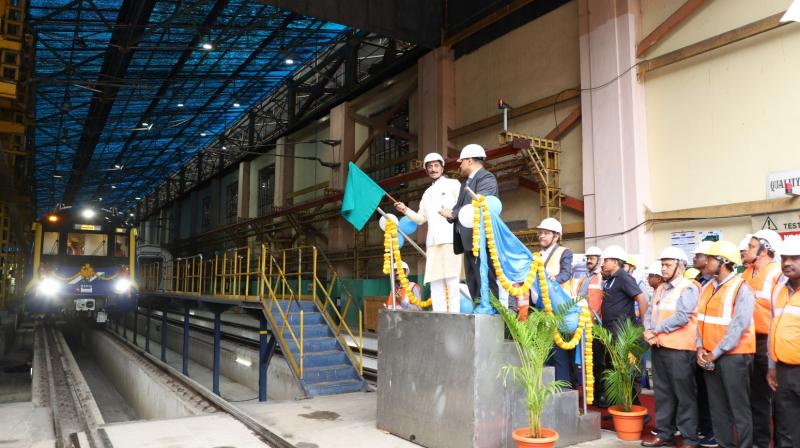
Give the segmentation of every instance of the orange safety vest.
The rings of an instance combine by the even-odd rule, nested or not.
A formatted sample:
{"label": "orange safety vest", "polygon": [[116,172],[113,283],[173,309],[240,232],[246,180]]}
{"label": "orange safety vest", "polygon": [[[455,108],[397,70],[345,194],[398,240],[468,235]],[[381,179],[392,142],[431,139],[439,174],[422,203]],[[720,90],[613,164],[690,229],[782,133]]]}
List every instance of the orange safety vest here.
{"label": "orange safety vest", "polygon": [[[677,304],[681,296],[685,290],[693,286],[698,286],[695,281],[687,279],[681,279],[680,283],[665,294],[664,284],[658,286],[653,298],[653,312],[651,312],[651,320],[653,315],[657,314],[657,321],[652,323],[653,329],[658,324],[668,319],[674,315],[677,309]],[[696,351],[697,321],[696,323],[697,309],[695,309],[690,316],[687,324],[679,329],[669,333],[662,333],[655,335],[659,346],[678,350]]]}
{"label": "orange safety vest", "polygon": [[754,267],[752,266],[746,269],[742,274],[742,278],[753,288],[755,295],[754,317],[756,333],[761,334],[767,334],[770,328],[771,312],[771,300],[772,292],[777,283],[782,271],[779,263],[774,261],[769,263],[754,276]]}
{"label": "orange safety vest", "polygon": [[[732,319],[736,297],[741,287],[750,288],[741,277],[736,276],[723,284],[715,291],[712,282],[707,283],[702,291],[698,305],[697,327],[705,349],[712,352],[722,340]],[[748,327],[743,333],[737,346],[726,353],[730,354],[755,354],[755,326],[752,318]]]}
{"label": "orange safety vest", "polygon": [[599,316],[602,317],[602,307],[603,295],[602,276],[600,273],[590,273],[591,277],[588,286],[587,299],[589,307]]}
{"label": "orange safety vest", "polygon": [[[402,305],[405,300],[406,302],[406,293],[404,288],[400,287],[396,289],[396,295],[395,300],[398,307]],[[418,290],[421,294],[421,288],[419,288],[419,285],[414,282],[409,282],[410,289],[416,293]],[[391,291],[387,298],[386,305],[388,308],[392,308],[392,296]],[[421,300],[425,300],[420,296],[416,297]]]}
{"label": "orange safety vest", "polygon": [[770,354],[773,360],[786,364],[795,365],[800,365],[800,290],[790,296],[789,291],[785,283],[779,283],[776,288],[773,297],[773,315],[770,328]]}

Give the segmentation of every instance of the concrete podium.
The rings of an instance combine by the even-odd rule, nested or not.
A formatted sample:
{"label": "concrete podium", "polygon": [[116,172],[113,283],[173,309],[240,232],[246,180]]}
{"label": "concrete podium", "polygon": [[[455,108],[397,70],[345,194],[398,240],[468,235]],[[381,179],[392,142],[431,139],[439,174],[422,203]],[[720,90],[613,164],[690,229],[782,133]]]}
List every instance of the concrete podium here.
{"label": "concrete podium", "polygon": [[[379,315],[377,427],[428,448],[476,447],[506,448],[516,446],[510,435],[513,429],[528,426],[524,392],[510,377],[505,388],[498,374],[501,365],[519,362],[513,343],[504,339],[504,324],[499,316],[437,313],[416,311],[381,310]],[[557,447],[600,438],[600,415],[594,412],[579,416],[578,391],[567,391],[553,397],[543,413],[543,425],[558,431],[560,436]],[[553,368],[546,368],[545,379],[553,379]]]}

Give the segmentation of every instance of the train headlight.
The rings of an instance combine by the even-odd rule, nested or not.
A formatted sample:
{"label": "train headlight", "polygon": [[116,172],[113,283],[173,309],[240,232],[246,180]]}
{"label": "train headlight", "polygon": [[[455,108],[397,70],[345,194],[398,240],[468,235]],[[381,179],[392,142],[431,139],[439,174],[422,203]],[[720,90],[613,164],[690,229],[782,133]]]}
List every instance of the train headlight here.
{"label": "train headlight", "polygon": [[61,287],[61,282],[53,278],[49,277],[44,277],[39,283],[37,290],[38,294],[48,297],[53,297],[60,291]]}
{"label": "train headlight", "polygon": [[119,294],[124,294],[129,292],[131,288],[132,284],[128,279],[123,278],[116,281],[113,286],[114,291]]}

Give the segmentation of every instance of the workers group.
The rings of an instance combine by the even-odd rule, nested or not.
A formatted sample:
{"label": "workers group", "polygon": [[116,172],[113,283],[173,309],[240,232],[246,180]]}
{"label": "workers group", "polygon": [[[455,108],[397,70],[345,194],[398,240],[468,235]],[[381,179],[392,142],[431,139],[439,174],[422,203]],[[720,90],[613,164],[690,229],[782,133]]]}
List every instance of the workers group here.
{"label": "workers group", "polygon": [[[692,263],[682,248],[665,247],[640,283],[631,275],[637,264],[621,246],[589,247],[585,253],[587,271],[573,272],[573,251],[561,245],[563,226],[553,218],[545,218],[537,228],[540,253],[549,279],[562,285],[574,296],[585,296],[596,323],[614,333],[627,318],[643,325],[643,340],[651,347],[655,412],[654,439],[642,441],[644,447],[674,446],[677,433],[682,437],[683,446],[785,448],[800,445],[800,339],[800,238],[783,241],[778,233],[766,229],[747,236],[737,245],[727,241],[704,241],[697,246]],[[472,297],[480,296],[479,259],[472,255],[472,229],[463,226],[458,218],[462,208],[471,203],[472,195],[498,196],[497,179],[483,166],[487,155],[481,146],[473,144],[463,147],[458,160],[464,184],[444,176],[444,158],[437,153],[428,154],[422,163],[433,184],[423,193],[418,212],[397,201],[395,208],[418,224],[428,223],[425,283],[430,283],[433,311],[459,312],[458,287],[463,260],[467,287]],[[575,354],[556,348],[551,359],[557,378],[576,385]],[[528,292],[522,297],[507,299],[507,306],[523,315],[537,302]],[[607,364],[602,347],[594,347],[595,378],[602,383],[601,373]],[[500,290],[490,263],[488,286],[496,297],[507,298],[508,294]],[[603,407],[605,398],[601,395],[596,402]],[[601,383],[595,390],[604,391]]]}

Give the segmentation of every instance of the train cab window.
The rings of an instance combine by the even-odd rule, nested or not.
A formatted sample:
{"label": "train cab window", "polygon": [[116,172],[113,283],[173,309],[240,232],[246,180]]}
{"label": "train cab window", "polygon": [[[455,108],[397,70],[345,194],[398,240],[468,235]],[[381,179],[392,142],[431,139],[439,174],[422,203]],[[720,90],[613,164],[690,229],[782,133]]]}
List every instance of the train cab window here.
{"label": "train cab window", "polygon": [[59,251],[59,232],[44,232],[43,234],[42,255],[58,255]]}
{"label": "train cab window", "polygon": [[126,257],[129,255],[127,241],[127,236],[115,236],[114,257]]}
{"label": "train cab window", "polygon": [[68,233],[66,252],[68,255],[106,256],[108,252],[107,235],[101,234],[75,233]]}

